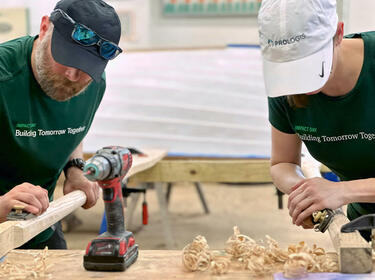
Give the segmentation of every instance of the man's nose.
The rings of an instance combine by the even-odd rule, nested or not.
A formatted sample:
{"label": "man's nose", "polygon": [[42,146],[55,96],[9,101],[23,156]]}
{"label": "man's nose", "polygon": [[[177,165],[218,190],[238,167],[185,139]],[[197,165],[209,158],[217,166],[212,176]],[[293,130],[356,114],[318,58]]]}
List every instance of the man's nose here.
{"label": "man's nose", "polygon": [[65,74],[66,78],[72,82],[76,82],[80,80],[84,80],[85,83],[91,79],[89,75],[78,69],[69,67],[69,68],[66,69]]}
{"label": "man's nose", "polygon": [[80,70],[74,68],[70,68],[70,67],[65,70],[65,75],[68,80],[72,82],[75,82],[79,80],[81,75]]}

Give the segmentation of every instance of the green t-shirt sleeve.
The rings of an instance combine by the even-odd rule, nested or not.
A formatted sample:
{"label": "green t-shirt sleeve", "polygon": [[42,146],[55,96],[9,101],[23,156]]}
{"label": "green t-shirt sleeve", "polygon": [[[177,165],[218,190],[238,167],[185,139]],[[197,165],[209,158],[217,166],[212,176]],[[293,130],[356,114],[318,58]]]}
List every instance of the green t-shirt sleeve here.
{"label": "green t-shirt sleeve", "polygon": [[285,133],[292,134],[296,133],[295,132],[292,127],[290,122],[289,119],[288,109],[289,105],[287,102],[286,97],[282,96],[283,97],[278,97],[272,98],[268,97],[268,101],[269,121],[272,126],[281,131]]}

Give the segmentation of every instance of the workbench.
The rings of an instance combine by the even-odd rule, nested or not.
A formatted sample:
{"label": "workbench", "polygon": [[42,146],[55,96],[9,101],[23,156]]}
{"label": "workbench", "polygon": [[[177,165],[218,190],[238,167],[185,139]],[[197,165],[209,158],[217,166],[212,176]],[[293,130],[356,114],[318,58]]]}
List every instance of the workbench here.
{"label": "workbench", "polygon": [[[169,221],[166,197],[166,191],[168,183],[182,182],[203,183],[271,183],[272,181],[270,174],[270,159],[238,158],[222,158],[182,157],[166,157],[158,162],[152,167],[136,174],[130,177],[128,183],[129,186],[135,186],[150,183],[154,185],[158,199],[161,219],[167,249],[175,249],[175,244],[172,230]],[[134,203],[129,207],[128,212],[132,213],[138,197]]]}
{"label": "workbench", "polygon": [[[51,265],[51,268],[46,272],[52,275],[51,279],[57,280],[106,279],[110,280],[123,279],[149,279],[156,280],[161,279],[165,280],[172,279],[244,279],[270,280],[274,278],[271,274],[260,277],[252,277],[250,272],[239,270],[231,270],[227,273],[219,276],[213,275],[209,272],[190,272],[185,270],[181,261],[182,252],[177,250],[141,250],[137,261],[125,272],[102,272],[86,271],[83,266],[83,257],[84,251],[80,250],[48,250],[47,265]],[[18,264],[32,264],[36,254],[42,252],[42,250],[13,250],[6,256],[5,260]]]}

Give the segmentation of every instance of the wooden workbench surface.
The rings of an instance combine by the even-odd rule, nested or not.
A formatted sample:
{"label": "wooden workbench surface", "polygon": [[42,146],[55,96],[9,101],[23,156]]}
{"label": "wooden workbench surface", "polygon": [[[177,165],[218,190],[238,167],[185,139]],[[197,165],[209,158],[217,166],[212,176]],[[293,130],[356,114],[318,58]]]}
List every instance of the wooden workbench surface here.
{"label": "wooden workbench surface", "polygon": [[[100,272],[86,271],[83,266],[83,257],[84,251],[76,250],[48,250],[47,265],[53,264],[47,272],[51,274],[51,279],[57,280],[105,279],[154,279],[224,279],[246,279],[269,280],[273,279],[272,275],[260,277],[251,277],[251,273],[244,271],[237,271],[231,270],[226,274],[218,276],[212,275],[208,272],[189,272],[184,270],[181,261],[181,251],[176,250],[172,251],[164,250],[146,250],[140,251],[138,260],[126,272]],[[12,250],[4,259],[8,261],[19,264],[32,264],[36,254],[43,251],[37,250]]]}

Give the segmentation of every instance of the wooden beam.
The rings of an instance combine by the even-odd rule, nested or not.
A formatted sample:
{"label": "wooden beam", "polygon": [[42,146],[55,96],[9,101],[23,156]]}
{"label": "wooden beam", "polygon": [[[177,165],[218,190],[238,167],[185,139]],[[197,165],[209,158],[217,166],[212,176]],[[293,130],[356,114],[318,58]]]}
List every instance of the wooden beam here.
{"label": "wooden beam", "polygon": [[[4,256],[7,252],[24,244],[38,234],[54,224],[81,206],[86,202],[86,196],[84,192],[80,191],[74,191],[50,203],[50,205],[44,213],[34,218],[24,221],[8,221],[0,224],[0,258]],[[127,175],[127,177],[131,176],[146,169],[151,167],[164,157],[168,152],[164,150],[150,150],[145,151],[145,155],[141,156],[137,155],[133,156],[133,164]]]}
{"label": "wooden beam", "polygon": [[86,195],[81,191],[74,191],[50,203],[50,205],[46,211],[41,215],[26,221],[8,221],[0,224],[0,257],[4,256],[9,251],[22,245],[44,230],[51,226],[82,205],[86,202]]}
{"label": "wooden beam", "polygon": [[372,270],[372,249],[369,243],[364,239],[362,237],[358,231],[350,233],[341,233],[341,227],[345,224],[349,222],[349,220],[344,214],[341,210],[336,210],[332,221],[328,229],[333,245],[335,249],[339,256],[339,266],[340,272],[353,274],[370,273]]}
{"label": "wooden beam", "polygon": [[145,155],[133,155],[133,163],[131,168],[126,176],[126,178],[128,178],[138,173],[146,170],[152,167],[165,157],[167,154],[167,150],[154,149],[150,149],[148,150],[143,150],[144,154]]}
{"label": "wooden beam", "polygon": [[261,159],[201,159],[197,160],[193,159],[164,159],[159,162],[153,167],[138,174],[130,178],[129,183],[132,184],[136,184],[146,182],[200,182],[204,183],[211,182],[220,182],[243,183],[250,182],[257,183],[272,182],[272,180],[269,172],[270,168],[270,161]]}

